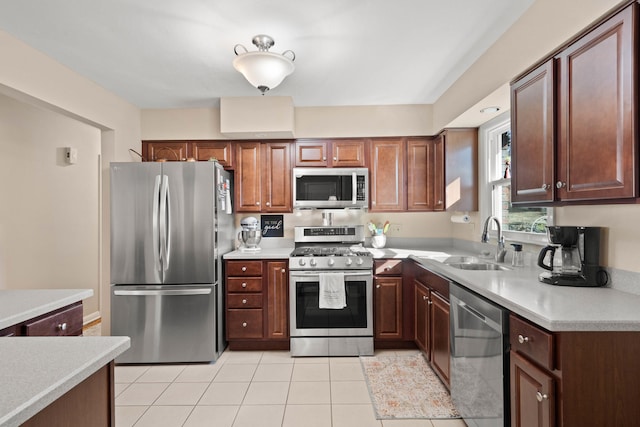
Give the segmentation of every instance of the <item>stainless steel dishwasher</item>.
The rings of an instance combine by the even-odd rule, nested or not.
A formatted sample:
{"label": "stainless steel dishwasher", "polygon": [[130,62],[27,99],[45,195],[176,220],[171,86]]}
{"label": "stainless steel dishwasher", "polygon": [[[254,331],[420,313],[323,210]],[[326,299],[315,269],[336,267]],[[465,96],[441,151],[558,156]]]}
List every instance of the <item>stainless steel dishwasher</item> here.
{"label": "stainless steel dishwasher", "polygon": [[509,407],[505,398],[508,394],[509,386],[508,333],[508,314],[507,310],[455,283],[450,283],[450,294],[451,372],[450,376],[451,394],[454,404],[469,427],[503,427],[509,425]]}

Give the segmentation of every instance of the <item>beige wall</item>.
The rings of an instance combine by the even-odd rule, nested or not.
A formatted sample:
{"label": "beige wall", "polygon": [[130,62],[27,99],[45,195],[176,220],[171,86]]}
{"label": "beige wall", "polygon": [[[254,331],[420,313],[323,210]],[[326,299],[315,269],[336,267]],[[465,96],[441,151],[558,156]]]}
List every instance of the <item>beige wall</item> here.
{"label": "beige wall", "polygon": [[[94,290],[94,296],[85,301],[85,310],[90,313],[99,311],[99,178],[100,131],[96,128],[73,119],[0,95],[0,192],[2,199],[0,206],[0,289],[55,289],[62,288],[79,289],[90,288]],[[78,150],[78,162],[71,166],[65,162],[63,147],[71,146]]]}
{"label": "beige wall", "polygon": [[[129,148],[140,149],[140,113],[139,109],[4,32],[0,30],[0,50],[2,54],[2,65],[0,69],[0,93],[92,126],[99,130],[101,159],[101,194],[99,195],[101,207],[97,215],[98,227],[94,230],[98,235],[100,252],[98,264],[94,269],[94,275],[98,277],[99,289],[93,289],[98,304],[97,311],[92,302],[88,303],[85,309],[85,319],[101,315],[103,320],[103,332],[109,333],[109,219],[108,166],[110,161],[126,161],[134,159],[129,152]],[[24,226],[36,226],[36,224],[46,224],[49,219],[47,212],[41,212],[31,218],[31,223]],[[85,212],[73,210],[66,213],[72,221],[84,222]],[[67,268],[72,269],[93,255],[72,257]],[[18,289],[24,286],[20,283],[6,283],[7,287]]]}

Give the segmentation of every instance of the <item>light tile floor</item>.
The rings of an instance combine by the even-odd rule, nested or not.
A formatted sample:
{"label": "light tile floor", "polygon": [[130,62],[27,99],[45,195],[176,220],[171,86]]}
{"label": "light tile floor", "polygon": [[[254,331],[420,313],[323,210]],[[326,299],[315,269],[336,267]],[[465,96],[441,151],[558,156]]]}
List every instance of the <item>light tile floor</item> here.
{"label": "light tile floor", "polygon": [[116,427],[178,427],[372,427],[466,427],[462,420],[376,420],[358,357],[340,358],[291,358],[288,352],[269,351],[261,352],[226,351],[215,364],[150,365],[122,365],[115,368]]}

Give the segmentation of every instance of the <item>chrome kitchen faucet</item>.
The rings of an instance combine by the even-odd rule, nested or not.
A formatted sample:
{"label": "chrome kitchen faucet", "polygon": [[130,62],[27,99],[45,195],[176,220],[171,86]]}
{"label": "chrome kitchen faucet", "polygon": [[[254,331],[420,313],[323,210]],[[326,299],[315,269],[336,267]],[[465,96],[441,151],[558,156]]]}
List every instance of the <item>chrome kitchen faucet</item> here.
{"label": "chrome kitchen faucet", "polygon": [[484,244],[489,242],[488,228],[489,222],[493,219],[497,226],[498,237],[497,248],[495,256],[495,260],[498,262],[504,262],[506,251],[504,242],[504,238],[502,234],[502,230],[501,225],[498,219],[494,216],[490,216],[485,220],[481,240]]}

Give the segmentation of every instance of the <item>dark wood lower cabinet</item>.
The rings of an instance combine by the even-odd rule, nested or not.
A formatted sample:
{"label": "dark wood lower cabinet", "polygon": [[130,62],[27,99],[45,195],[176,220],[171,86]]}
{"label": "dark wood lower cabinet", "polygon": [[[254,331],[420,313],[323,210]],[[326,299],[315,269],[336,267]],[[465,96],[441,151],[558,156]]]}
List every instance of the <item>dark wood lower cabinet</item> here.
{"label": "dark wood lower cabinet", "polygon": [[511,427],[548,427],[555,426],[555,390],[553,377],[513,351],[510,351],[511,409]]}
{"label": "dark wood lower cabinet", "polygon": [[438,376],[442,379],[445,384],[450,384],[450,323],[449,318],[450,304],[436,292],[431,292],[431,339],[431,364]]}
{"label": "dark wood lower cabinet", "polygon": [[289,301],[288,260],[230,260],[225,262],[226,304],[226,338],[231,350],[252,350],[289,349]]}
{"label": "dark wood lower cabinet", "polygon": [[90,376],[21,425],[25,427],[63,427],[76,426],[109,427],[115,426],[114,385],[114,363],[113,361],[98,370]]}

